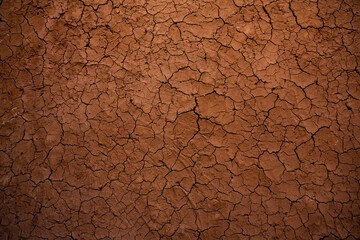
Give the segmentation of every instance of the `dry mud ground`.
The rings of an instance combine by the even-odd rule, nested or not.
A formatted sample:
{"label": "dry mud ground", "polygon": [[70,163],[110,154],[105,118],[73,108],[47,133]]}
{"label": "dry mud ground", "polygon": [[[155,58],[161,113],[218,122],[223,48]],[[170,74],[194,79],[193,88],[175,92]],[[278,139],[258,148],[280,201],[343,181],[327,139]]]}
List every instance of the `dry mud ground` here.
{"label": "dry mud ground", "polygon": [[360,1],[256,0],[55,0],[51,1],[1,0],[0,13],[1,102],[0,109],[0,239],[205,239],[360,239],[359,177],[360,173],[360,79],[359,72],[360,50]]}

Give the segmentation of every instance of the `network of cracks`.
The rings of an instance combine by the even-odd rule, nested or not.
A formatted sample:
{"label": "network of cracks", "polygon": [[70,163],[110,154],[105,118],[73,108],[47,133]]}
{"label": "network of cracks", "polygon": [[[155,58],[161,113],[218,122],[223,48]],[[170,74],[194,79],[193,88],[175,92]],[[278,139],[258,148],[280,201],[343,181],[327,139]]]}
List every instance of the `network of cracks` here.
{"label": "network of cracks", "polygon": [[65,0],[0,0],[0,239],[190,239],[328,239],[360,239],[360,46],[360,2],[355,0]]}

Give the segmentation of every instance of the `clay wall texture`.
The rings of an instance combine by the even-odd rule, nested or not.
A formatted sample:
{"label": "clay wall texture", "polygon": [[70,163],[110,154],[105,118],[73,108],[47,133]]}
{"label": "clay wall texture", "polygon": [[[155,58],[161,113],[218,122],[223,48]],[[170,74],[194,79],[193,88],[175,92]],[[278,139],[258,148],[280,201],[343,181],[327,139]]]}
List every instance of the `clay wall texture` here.
{"label": "clay wall texture", "polygon": [[165,239],[191,240],[279,239],[360,239],[360,198],[359,187],[360,165],[360,1],[352,0],[111,0],[0,0],[0,239]]}

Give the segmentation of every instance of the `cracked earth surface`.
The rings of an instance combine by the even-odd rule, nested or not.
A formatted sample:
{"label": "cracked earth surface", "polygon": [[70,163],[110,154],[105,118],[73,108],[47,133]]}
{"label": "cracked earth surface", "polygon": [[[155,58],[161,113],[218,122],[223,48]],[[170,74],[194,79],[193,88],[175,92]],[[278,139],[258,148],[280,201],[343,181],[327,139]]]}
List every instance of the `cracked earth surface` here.
{"label": "cracked earth surface", "polygon": [[0,109],[0,239],[353,239],[360,238],[359,176],[360,172],[360,78],[359,74],[360,48],[360,2],[356,0],[291,0],[200,0],[55,0],[51,1],[1,0],[0,11],[1,104]]}

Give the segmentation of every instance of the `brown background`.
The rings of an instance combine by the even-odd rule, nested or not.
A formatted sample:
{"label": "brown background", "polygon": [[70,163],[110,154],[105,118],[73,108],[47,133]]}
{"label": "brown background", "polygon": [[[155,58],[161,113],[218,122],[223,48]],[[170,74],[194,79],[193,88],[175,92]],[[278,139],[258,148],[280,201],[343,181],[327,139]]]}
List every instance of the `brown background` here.
{"label": "brown background", "polygon": [[282,239],[360,239],[359,177],[360,169],[360,80],[359,75],[360,47],[360,4],[358,0],[278,1],[260,0],[56,0],[51,1],[1,0],[0,4],[0,100],[0,239]]}

